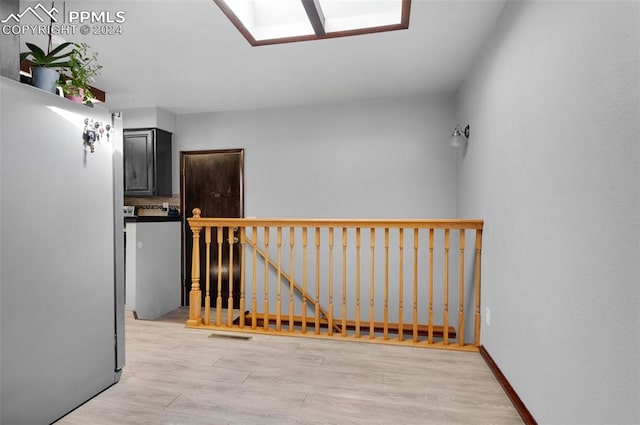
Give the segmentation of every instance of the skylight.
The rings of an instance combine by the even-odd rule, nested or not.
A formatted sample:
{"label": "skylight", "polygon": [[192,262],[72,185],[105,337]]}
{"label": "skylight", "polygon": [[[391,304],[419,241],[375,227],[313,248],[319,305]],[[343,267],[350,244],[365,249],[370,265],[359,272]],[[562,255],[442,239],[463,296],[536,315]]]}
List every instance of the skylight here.
{"label": "skylight", "polygon": [[410,0],[213,0],[253,46],[340,37],[386,31],[390,31],[408,28],[409,20]]}

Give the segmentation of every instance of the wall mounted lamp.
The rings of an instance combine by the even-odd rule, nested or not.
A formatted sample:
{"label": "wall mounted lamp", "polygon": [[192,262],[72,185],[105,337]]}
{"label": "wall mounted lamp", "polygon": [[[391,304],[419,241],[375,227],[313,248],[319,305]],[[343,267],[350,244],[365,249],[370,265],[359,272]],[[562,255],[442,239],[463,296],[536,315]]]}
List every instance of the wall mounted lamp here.
{"label": "wall mounted lamp", "polygon": [[461,125],[456,125],[452,134],[451,139],[450,146],[456,148],[461,147],[466,148],[468,141],[470,133],[470,127],[468,124],[463,130]]}

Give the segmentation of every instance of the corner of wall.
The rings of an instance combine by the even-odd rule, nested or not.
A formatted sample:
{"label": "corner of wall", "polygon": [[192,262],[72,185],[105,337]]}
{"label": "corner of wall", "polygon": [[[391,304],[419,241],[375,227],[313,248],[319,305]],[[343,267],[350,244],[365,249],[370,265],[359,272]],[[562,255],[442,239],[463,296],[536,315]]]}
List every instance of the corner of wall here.
{"label": "corner of wall", "polygon": [[174,133],[176,129],[176,115],[170,111],[157,107],[144,107],[140,108],[132,108],[123,110],[123,128],[158,128],[169,132]]}
{"label": "corner of wall", "polygon": [[[0,75],[17,81],[20,79],[19,74],[19,70],[20,36],[17,34],[3,34],[0,38]],[[13,13],[19,13],[19,0],[2,0],[0,3],[0,17],[5,17]]]}
{"label": "corner of wall", "polygon": [[156,110],[156,117],[157,127],[166,131],[173,133],[175,133],[176,129],[176,115],[172,112],[162,108],[158,107]]}

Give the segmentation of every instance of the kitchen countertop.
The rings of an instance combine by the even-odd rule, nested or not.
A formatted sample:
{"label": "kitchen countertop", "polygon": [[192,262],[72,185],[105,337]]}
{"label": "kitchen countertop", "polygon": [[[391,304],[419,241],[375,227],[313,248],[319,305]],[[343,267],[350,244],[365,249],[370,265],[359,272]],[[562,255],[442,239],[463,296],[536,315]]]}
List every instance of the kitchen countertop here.
{"label": "kitchen countertop", "polygon": [[127,216],[123,218],[125,219],[125,223],[132,222],[173,222],[182,220],[182,216]]}

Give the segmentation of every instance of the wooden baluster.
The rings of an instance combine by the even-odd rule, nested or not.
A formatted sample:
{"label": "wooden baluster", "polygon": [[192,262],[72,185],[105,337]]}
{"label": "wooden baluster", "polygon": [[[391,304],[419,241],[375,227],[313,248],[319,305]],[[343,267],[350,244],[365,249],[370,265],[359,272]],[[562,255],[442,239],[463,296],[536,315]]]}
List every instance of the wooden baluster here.
{"label": "wooden baluster", "polygon": [[[198,326],[202,324],[201,309],[201,293],[199,281],[200,281],[200,251],[199,247],[201,226],[190,225],[193,235],[192,258],[192,275],[191,273],[192,283],[189,298],[190,303],[189,310],[189,318],[187,321],[187,326]],[[198,207],[193,210],[193,218],[200,218],[201,211]]]}
{"label": "wooden baluster", "polygon": [[459,324],[458,341],[459,346],[464,346],[464,278],[464,261],[465,239],[465,229],[460,229],[460,238],[459,245],[460,243],[459,274],[459,316],[458,320]]}
{"label": "wooden baluster", "polygon": [[241,272],[240,284],[241,288],[240,295],[240,318],[239,325],[242,330],[245,325],[245,231],[245,227],[240,227],[240,245],[241,260],[240,262],[241,266],[240,270]]}
{"label": "wooden baluster", "polygon": [[277,308],[276,317],[276,331],[281,331],[281,277],[282,273],[281,268],[281,257],[282,235],[282,228],[277,226],[277,287],[276,310]]}
{"label": "wooden baluster", "polygon": [[216,312],[216,326],[221,326],[222,314],[222,297],[221,293],[222,285],[222,254],[223,232],[223,228],[219,226],[217,228],[218,259],[217,280],[217,289]]}
{"label": "wooden baluster", "polygon": [[316,227],[315,232],[316,256],[316,273],[315,290],[316,294],[315,301],[315,330],[314,332],[317,336],[320,332],[320,306],[319,302],[320,296],[320,228]]}
{"label": "wooden baluster", "polygon": [[210,311],[211,307],[210,290],[210,256],[211,234],[211,227],[205,227],[205,250],[206,248],[205,261],[206,266],[205,269],[205,280],[206,284],[205,291],[205,313],[204,324],[209,325],[210,323]]}
{"label": "wooden baluster", "polygon": [[302,333],[306,335],[307,321],[307,299],[306,295],[307,289],[307,236],[308,234],[307,227],[304,227],[302,231],[303,247],[303,284],[302,307]]}
{"label": "wooden baluster", "polygon": [[388,309],[389,299],[389,228],[385,228],[385,259],[384,282],[384,339],[388,341],[388,321],[389,313]]}
{"label": "wooden baluster", "polygon": [[434,272],[433,268],[434,252],[434,229],[429,229],[429,278],[428,301],[428,343],[431,344],[433,343],[433,300],[433,286]]}
{"label": "wooden baluster", "polygon": [[342,318],[342,323],[341,334],[343,337],[346,336],[347,321],[347,271],[346,265],[347,261],[347,228],[342,228],[342,244],[343,248],[342,263],[342,312],[341,310]]}
{"label": "wooden baluster", "polygon": [[404,246],[404,229],[400,227],[399,232],[399,287],[398,296],[399,300],[398,333],[398,340],[403,342],[403,296],[404,284],[403,280],[404,262],[404,254],[403,250]]}
{"label": "wooden baluster", "polygon": [[228,230],[229,256],[228,288],[229,294],[228,298],[227,311],[227,326],[232,328],[233,322],[233,307],[234,303],[233,296],[233,277],[234,255],[233,255],[235,239],[233,227],[229,227]]}
{"label": "wooden baluster", "polygon": [[330,227],[328,230],[329,248],[329,275],[328,302],[328,335],[331,336],[333,335],[333,258],[334,236],[334,228]]}
{"label": "wooden baluster", "polygon": [[356,331],[355,335],[358,339],[360,336],[360,287],[361,269],[360,258],[361,236],[361,229],[356,227]]}
{"label": "wooden baluster", "polygon": [[[265,331],[269,330],[269,287],[268,283],[269,267],[268,261],[265,257],[264,266],[264,300],[263,327]],[[268,259],[269,253],[269,227],[264,226],[264,234],[265,252]]]}
{"label": "wooden baluster", "polygon": [[448,341],[449,309],[449,256],[450,234],[450,229],[444,229],[444,251],[445,255],[444,262],[444,312],[443,317],[443,341],[444,345],[448,345]]}
{"label": "wooden baluster", "polygon": [[479,348],[480,342],[480,301],[481,287],[480,289],[481,281],[481,265],[482,233],[482,229],[476,229],[476,256],[475,279],[475,324],[474,345]]}
{"label": "wooden baluster", "polygon": [[370,288],[369,323],[369,338],[374,340],[375,336],[375,310],[374,306],[375,290],[374,285],[375,281],[374,274],[375,252],[375,228],[370,228],[370,246],[371,250],[370,267]]}
{"label": "wooden baluster", "polygon": [[252,329],[256,330],[257,326],[257,227],[253,225],[252,229],[251,240],[253,248],[252,280],[252,307],[251,311]]}
{"label": "wooden baluster", "polygon": [[294,288],[293,284],[294,274],[294,255],[295,233],[295,228],[290,226],[290,234],[289,238],[290,248],[290,260],[289,299],[289,332],[294,332]]}
{"label": "wooden baluster", "polygon": [[414,241],[413,276],[413,342],[416,343],[418,342],[418,258],[419,236],[419,230],[415,227],[413,235]]}

